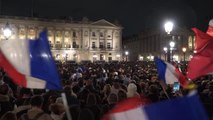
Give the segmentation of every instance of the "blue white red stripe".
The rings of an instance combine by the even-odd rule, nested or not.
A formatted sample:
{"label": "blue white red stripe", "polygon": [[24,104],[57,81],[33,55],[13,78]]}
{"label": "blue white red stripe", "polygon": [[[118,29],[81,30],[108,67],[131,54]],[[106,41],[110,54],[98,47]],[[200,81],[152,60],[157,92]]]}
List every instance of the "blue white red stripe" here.
{"label": "blue white red stripe", "polygon": [[[186,96],[181,98],[171,99],[173,100],[168,100],[152,104],[143,106],[139,106],[131,109],[122,111],[120,110],[114,110],[117,109],[121,109],[118,107],[116,107],[112,110],[113,111],[103,118],[105,119],[103,120],[208,120],[207,114],[206,113],[200,101],[198,96],[194,94],[195,95],[190,96]],[[125,106],[127,106],[134,103],[134,101],[130,101],[126,102]],[[120,112],[115,112],[115,111],[119,111]]]}
{"label": "blue white red stripe", "polygon": [[177,69],[179,68],[176,68],[171,64],[158,58],[155,58],[155,63],[157,67],[158,77],[159,80],[163,80],[166,84],[174,84],[176,82],[180,82],[181,86],[185,86],[188,82],[187,78]]}
{"label": "blue white red stripe", "polygon": [[55,64],[52,58],[49,45],[47,38],[47,31],[40,33],[40,35],[38,39],[34,40],[15,40],[13,39],[9,40],[1,41],[0,46],[0,64],[9,75],[14,81],[16,83],[21,86],[29,88],[33,88],[44,89],[42,88],[51,89],[61,89],[61,85]]}

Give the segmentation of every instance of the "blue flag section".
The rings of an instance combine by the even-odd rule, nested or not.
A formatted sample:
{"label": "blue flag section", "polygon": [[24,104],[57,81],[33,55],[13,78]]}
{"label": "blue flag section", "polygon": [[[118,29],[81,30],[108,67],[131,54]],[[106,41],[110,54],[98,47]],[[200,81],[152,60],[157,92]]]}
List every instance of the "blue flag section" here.
{"label": "blue flag section", "polygon": [[193,94],[193,95],[181,97],[169,100],[162,101],[157,103],[150,104],[137,106],[138,107],[129,107],[127,106],[132,106],[132,104],[137,103],[136,100],[138,99],[131,99],[126,101],[122,103],[121,102],[122,106],[119,106],[119,104],[112,109],[110,113],[105,116],[104,116],[103,120],[208,120],[208,117],[201,102],[200,102],[199,98],[197,94]]}
{"label": "blue flag section", "polygon": [[198,95],[195,95],[191,96],[186,96],[181,98],[177,98],[172,100],[169,100],[146,106],[143,108],[148,117],[149,120],[208,120],[208,117],[205,111],[203,106],[200,101]]}
{"label": "blue flag section", "polygon": [[30,52],[31,70],[31,74],[32,76],[46,81],[46,89],[62,89],[61,84],[55,63],[52,57],[52,55],[50,49],[49,43],[47,37],[47,31],[42,31],[44,32],[41,32],[39,37],[38,40],[34,40],[30,41],[29,47]]}
{"label": "blue flag section", "polygon": [[166,77],[165,79],[166,69],[166,64],[160,59],[156,57],[155,58],[155,63],[157,67],[158,77],[159,80],[163,80],[165,83],[165,81]]}

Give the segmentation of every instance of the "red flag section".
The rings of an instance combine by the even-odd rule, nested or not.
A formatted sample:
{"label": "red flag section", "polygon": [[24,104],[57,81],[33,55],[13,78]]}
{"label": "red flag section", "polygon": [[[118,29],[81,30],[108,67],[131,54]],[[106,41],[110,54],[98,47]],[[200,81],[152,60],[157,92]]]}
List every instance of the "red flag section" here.
{"label": "red flag section", "polygon": [[178,75],[179,79],[178,77],[179,82],[182,87],[185,87],[188,83],[187,77],[182,74],[177,67],[175,70]]}
{"label": "red flag section", "polygon": [[213,72],[213,36],[211,36],[211,32],[212,34],[213,32],[212,26],[211,28],[210,26],[207,32],[208,33],[205,33],[195,28],[191,29],[195,32],[196,36],[195,49],[197,51],[194,55],[190,62],[189,63],[188,68],[188,72],[187,77],[193,80],[203,75],[205,75],[211,72]]}
{"label": "red flag section", "polygon": [[115,113],[127,111],[131,109],[133,109],[142,105],[146,105],[150,103],[148,99],[141,95],[140,96],[136,96],[136,97],[129,98],[123,101],[118,103],[109,113],[105,114],[102,120],[110,120],[110,115],[111,113]]}

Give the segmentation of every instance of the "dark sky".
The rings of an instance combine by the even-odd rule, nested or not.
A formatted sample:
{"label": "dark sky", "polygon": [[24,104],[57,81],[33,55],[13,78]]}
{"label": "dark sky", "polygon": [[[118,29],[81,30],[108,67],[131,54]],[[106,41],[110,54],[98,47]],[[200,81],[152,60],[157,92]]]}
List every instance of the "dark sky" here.
{"label": "dark sky", "polygon": [[[61,16],[71,16],[75,20],[80,20],[84,17],[86,17],[93,21],[101,19],[105,19],[111,22],[118,20],[124,28],[124,35],[128,35],[139,32],[142,30],[149,28],[159,28],[163,29],[163,24],[166,19],[172,19],[175,23],[177,25],[181,27],[189,27],[187,28],[196,27],[205,30],[207,27],[209,20],[213,18],[213,0],[34,0],[34,12],[38,14],[43,17],[51,17],[55,18]],[[31,12],[32,0],[1,0],[1,13],[5,15],[30,16]]]}

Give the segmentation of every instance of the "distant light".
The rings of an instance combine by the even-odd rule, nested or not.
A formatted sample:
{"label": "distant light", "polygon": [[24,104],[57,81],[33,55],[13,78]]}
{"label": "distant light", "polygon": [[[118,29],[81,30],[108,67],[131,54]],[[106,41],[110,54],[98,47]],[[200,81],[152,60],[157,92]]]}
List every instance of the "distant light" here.
{"label": "distant light", "polygon": [[185,54],[186,51],[186,48],[184,47],[183,46],[182,50]]}
{"label": "distant light", "polygon": [[169,35],[172,30],[173,28],[173,22],[169,21],[167,21],[164,26],[165,30]]}
{"label": "distant light", "polygon": [[12,32],[10,28],[5,28],[3,31],[3,33],[6,39],[8,39],[12,34]]}
{"label": "distant light", "polygon": [[175,46],[175,42],[173,41],[170,42],[170,47],[173,48]]}
{"label": "distant light", "polygon": [[154,60],[154,56],[149,57],[152,59],[150,60]]}
{"label": "distant light", "polygon": [[139,58],[140,61],[143,61],[144,57],[140,55]]}
{"label": "distant light", "polygon": [[94,59],[95,58],[99,57],[97,55],[93,55]]}
{"label": "distant light", "polygon": [[125,51],[125,55],[128,55],[130,53],[127,51]]}
{"label": "distant light", "polygon": [[115,56],[119,58],[120,56],[120,54],[118,54]]}
{"label": "distant light", "polygon": [[168,49],[169,48],[165,47],[163,49],[166,53]]}

